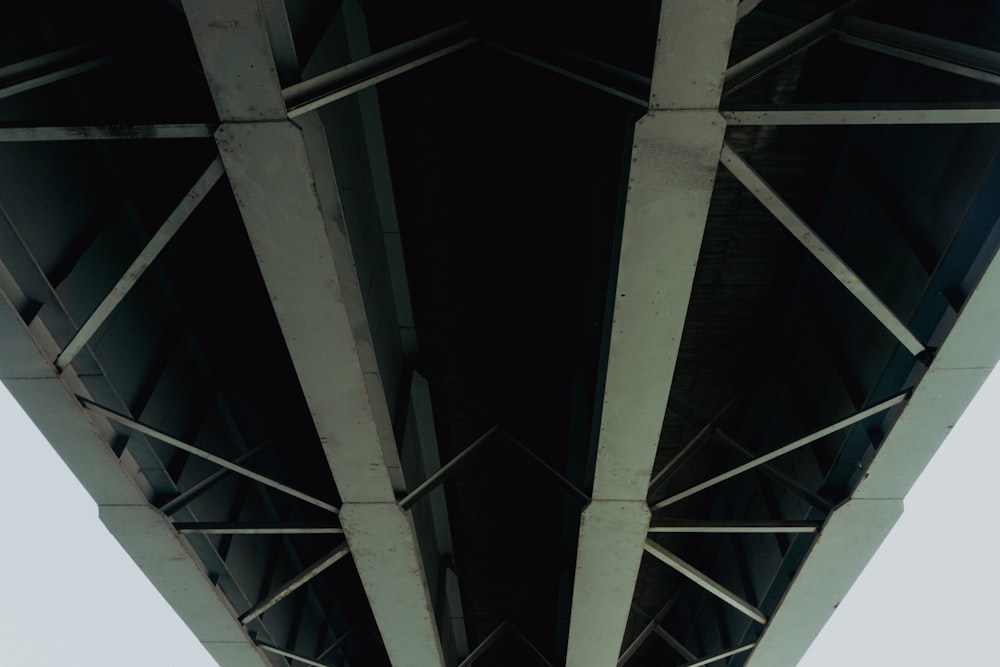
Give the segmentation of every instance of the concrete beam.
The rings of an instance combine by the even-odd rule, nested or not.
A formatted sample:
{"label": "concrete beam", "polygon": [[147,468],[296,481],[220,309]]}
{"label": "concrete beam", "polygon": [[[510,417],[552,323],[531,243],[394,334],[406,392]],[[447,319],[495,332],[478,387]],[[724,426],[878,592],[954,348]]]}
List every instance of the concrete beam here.
{"label": "concrete beam", "polygon": [[1000,261],[994,257],[926,372],[877,451],[864,476],[850,498],[832,513],[783,599],[748,660],[747,667],[793,667],[809,647],[902,513],[903,499],[1000,358],[1000,339],[983,333],[994,330],[1000,319]]}
{"label": "concrete beam", "polygon": [[834,108],[828,105],[727,110],[721,113],[729,125],[788,126],[840,125],[929,125],[952,124],[1000,124],[1000,107],[990,104],[956,104],[942,105],[846,105]]}
{"label": "concrete beam", "polygon": [[582,514],[571,611],[567,665],[602,667],[618,662],[650,520],[646,498],[675,365],[725,129],[718,107],[739,5],[736,0],[665,0],[661,7],[648,114],[636,124],[621,247],[608,368],[604,393],[592,502]]}
{"label": "concrete beam", "polygon": [[215,586],[184,539],[173,528],[169,519],[150,505],[131,474],[128,454],[120,461],[110,446],[117,436],[107,419],[83,409],[75,396],[90,396],[72,367],[58,373],[54,361],[60,350],[52,335],[38,316],[27,322],[21,317],[28,303],[10,272],[0,263],[0,378],[19,404],[98,505],[100,519],[221,667],[271,666],[271,662],[256,648],[221,590]]}
{"label": "concrete beam", "polygon": [[262,15],[255,0],[188,0],[183,5],[222,123],[215,138],[280,326],[343,503],[339,517],[389,657],[394,666],[444,667],[444,659],[414,525],[396,503],[402,479],[386,400],[373,349],[373,345],[322,126],[316,118],[305,116],[296,124],[289,122]]}

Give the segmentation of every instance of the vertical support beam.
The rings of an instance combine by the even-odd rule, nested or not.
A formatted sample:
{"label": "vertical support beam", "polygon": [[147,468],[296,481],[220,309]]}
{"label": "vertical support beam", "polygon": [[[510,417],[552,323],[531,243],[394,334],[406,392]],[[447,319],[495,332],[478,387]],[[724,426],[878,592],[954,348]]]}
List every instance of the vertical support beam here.
{"label": "vertical support beam", "polygon": [[661,7],[648,114],[639,121],[635,129],[615,298],[615,304],[591,504],[582,513],[571,612],[567,664],[583,667],[617,664],[650,520],[646,499],[706,220],[725,129],[718,107],[739,3],[735,0],[664,0]]}
{"label": "vertical support beam", "polygon": [[340,519],[390,661],[394,666],[444,667],[443,653],[413,521],[396,504],[398,465],[389,411],[373,350],[373,344],[324,134],[317,118],[301,117],[298,125],[289,122],[263,17],[255,0],[186,0],[183,6],[222,122],[216,140],[292,361],[343,502]]}

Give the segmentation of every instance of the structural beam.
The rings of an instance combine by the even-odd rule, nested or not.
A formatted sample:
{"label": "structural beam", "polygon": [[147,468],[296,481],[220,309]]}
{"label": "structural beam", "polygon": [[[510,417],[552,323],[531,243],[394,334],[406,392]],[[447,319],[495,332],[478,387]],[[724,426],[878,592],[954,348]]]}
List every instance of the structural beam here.
{"label": "structural beam", "polygon": [[112,53],[97,43],[82,45],[54,52],[21,62],[0,67],[0,99],[9,97],[75,76],[82,73],[101,67],[121,58],[124,54],[119,52]]}
{"label": "structural beam", "polygon": [[523,455],[531,462],[540,469],[570,498],[585,508],[590,501],[590,497],[518,439],[513,436],[508,432],[504,430],[504,437]]}
{"label": "structural beam", "polygon": [[746,522],[697,521],[676,519],[667,521],[658,526],[649,528],[650,533],[768,533],[814,533],[819,530],[820,522],[808,521],[768,521]]}
{"label": "structural beam", "polygon": [[216,158],[201,175],[181,201],[174,209],[107,295],[82,325],[55,360],[56,368],[63,369],[69,365],[130,291],[191,214],[222,176],[224,171],[221,159]]}
{"label": "structural beam", "polygon": [[270,653],[291,659],[313,667],[333,667],[335,666],[315,659],[308,658],[299,654],[273,645],[266,642],[257,641],[257,646],[263,650]]}
{"label": "structural beam", "polygon": [[845,14],[860,5],[865,0],[850,0],[839,7],[789,34],[728,68],[725,75],[725,94],[730,94],[770,71],[832,33],[837,27]]}
{"label": "structural beam", "polygon": [[159,441],[209,461],[235,473],[325,510],[336,514],[340,511],[336,506],[316,498],[224,458],[204,450],[92,401],[86,398],[78,396],[81,405],[88,410]]}
{"label": "structural beam", "polygon": [[645,109],[648,105],[649,78],[615,66],[563,48],[502,34],[493,33],[483,41],[483,45],[591,88],[635,104]]}
{"label": "structural beam", "polygon": [[495,425],[447,463],[440,468],[403,498],[399,503],[400,509],[409,510],[421,499],[431,493],[449,478],[456,473],[461,465],[484,444],[490,441],[499,429],[499,425]]}
{"label": "structural beam", "polygon": [[506,620],[500,624],[486,637],[479,644],[468,656],[459,663],[458,667],[469,667],[491,647],[503,634],[509,626],[509,622]]}
{"label": "structural beam", "polygon": [[993,51],[860,18],[852,17],[845,21],[838,32],[842,41],[850,44],[993,85],[1000,85],[1000,53]]}
{"label": "structural beam", "polygon": [[471,21],[459,23],[363,58],[357,61],[291,86],[282,91],[288,108],[288,117],[293,118],[297,117],[411,70],[468,46],[479,40],[473,33]]}
{"label": "structural beam", "polygon": [[581,518],[570,621],[567,663],[576,667],[607,667],[619,659],[650,518],[646,499],[707,216],[725,128],[718,111],[731,40],[738,13],[738,0],[664,0],[660,9],[658,37],[652,74],[648,112],[635,126],[615,290],[614,311],[600,419],[592,499]]}
{"label": "structural beam", "polygon": [[232,522],[174,522],[174,528],[180,533],[242,535],[336,534],[343,534],[343,529],[338,526],[325,524],[284,522],[246,523]]}
{"label": "structural beam", "polygon": [[727,123],[732,126],[750,125],[755,126],[869,125],[930,125],[953,124],[1000,124],[1000,107],[994,103],[979,103],[979,104],[880,106],[864,106],[832,108],[828,105],[753,109],[734,109],[721,112]]}
{"label": "structural beam", "polygon": [[[767,463],[754,468],[765,476],[776,482],[824,514],[829,514],[834,506],[832,502],[805,486],[802,482],[790,475]],[[751,460],[757,459],[758,455],[745,447],[721,429],[717,429],[713,435],[715,440]]]}
{"label": "structural beam", "polygon": [[246,624],[259,616],[299,588],[303,586],[334,564],[350,553],[349,545],[345,542],[334,549],[328,554],[308,568],[284,584],[274,593],[264,600],[255,605],[239,617],[240,622]]}
{"label": "structural beam", "polygon": [[906,402],[910,392],[904,392],[889,399],[832,424],[746,463],[672,495],[652,505],[651,510],[656,511],[668,506],[745,472],[762,465],[838,431]]}
{"label": "structural beam", "polygon": [[343,504],[339,517],[390,661],[394,666],[444,667],[444,659],[431,596],[413,521],[397,504],[399,472],[398,454],[344,219],[324,130],[315,116],[301,116],[297,125],[289,122],[265,23],[256,0],[185,0],[184,9],[221,121],[216,140],[270,299]]}
{"label": "structural beam", "polygon": [[727,144],[722,151],[721,162],[747,189],[832,275],[840,283],[914,356],[920,356],[925,350],[924,345],[911,333],[907,327],[889,308],[811,228],[805,222],[755,170]]}
{"label": "structural beam", "polygon": [[662,562],[707,591],[759,623],[766,624],[767,619],[762,612],[723,586],[678,557],[674,554],[651,539],[646,539],[645,550]]}
{"label": "structural beam", "polygon": [[547,667],[552,667],[551,663],[531,641],[515,626],[511,624],[508,629],[529,651],[538,663]]}
{"label": "structural beam", "polygon": [[[221,468],[159,506],[159,510],[165,515],[169,516],[175,513],[222,481],[236,472],[228,468]],[[237,458],[232,462],[240,466],[250,461],[267,446],[267,443],[262,443]]]}
{"label": "structural beam", "polygon": [[738,12],[738,19],[742,20],[759,6],[763,0],[741,0]]}
{"label": "structural beam", "polygon": [[[617,667],[623,667],[655,630],[663,619],[676,604],[680,598],[680,590],[666,602],[654,616],[650,617],[648,622],[632,642],[622,653],[616,663]],[[642,611],[633,603],[632,607],[633,611]]]}
{"label": "structural beam", "polygon": [[315,659],[317,660],[321,660],[338,648],[340,646],[361,626],[356,623],[340,634],[340,636],[318,654]]}
{"label": "structural beam", "polygon": [[[777,482],[802,499],[826,515],[834,508],[832,503],[808,488],[800,482],[769,464],[765,463],[756,468],[762,473]],[[716,424],[706,432],[706,436],[733,449],[749,459],[756,459],[757,455],[741,445],[731,437]],[[693,426],[698,427],[683,411],[673,404],[667,404],[670,410]],[[674,461],[670,461],[667,468],[672,472],[676,469]],[[651,484],[650,488],[651,492],[655,486]],[[718,417],[711,421],[718,422]],[[706,431],[703,426],[702,432]],[[680,459],[679,455],[675,460]]]}
{"label": "structural beam", "polygon": [[657,472],[651,479],[649,485],[650,491],[674,474],[677,470],[698,448],[703,442],[711,437],[715,431],[718,423],[735,403],[738,397],[733,397],[712,419],[699,429],[698,433],[682,447],[680,451]]}
{"label": "structural beam", "polygon": [[732,656],[752,650],[755,646],[754,642],[746,645],[736,648],[721,652],[717,654],[685,664],[681,667],[703,667]]}
{"label": "structural beam", "polygon": [[[686,646],[663,628],[660,624],[661,619],[651,618],[648,627],[652,634],[656,634],[684,659],[689,660],[696,660],[697,658]],[[632,606],[633,611],[647,618],[650,618],[638,605],[634,604]],[[676,595],[670,599],[673,600],[680,596]],[[621,658],[618,663],[621,664]]]}
{"label": "structural beam", "polygon": [[221,667],[272,666],[267,657],[255,646],[245,627],[236,620],[228,596],[213,582],[188,543],[172,527],[169,518],[148,503],[147,490],[137,484],[135,459],[126,451],[120,457],[115,445],[120,437],[108,419],[82,408],[78,396],[90,396],[86,385],[71,367],[57,373],[53,361],[60,351],[44,312],[27,320],[23,315],[31,302],[17,280],[24,279],[5,264],[6,256],[0,266],[0,378],[58,455],[72,471],[97,504],[101,521]]}
{"label": "structural beam", "polygon": [[794,667],[834,611],[901,514],[905,496],[1000,359],[1000,337],[986,334],[1000,322],[1000,259],[991,257],[984,274],[968,297],[958,317],[920,382],[882,441],[850,498],[838,507],[825,522],[822,540],[816,540],[747,662],[745,667]]}
{"label": "structural beam", "polygon": [[88,126],[0,126],[0,143],[71,141],[118,140],[212,138],[215,126],[211,124],[157,124],[153,125],[110,125]]}

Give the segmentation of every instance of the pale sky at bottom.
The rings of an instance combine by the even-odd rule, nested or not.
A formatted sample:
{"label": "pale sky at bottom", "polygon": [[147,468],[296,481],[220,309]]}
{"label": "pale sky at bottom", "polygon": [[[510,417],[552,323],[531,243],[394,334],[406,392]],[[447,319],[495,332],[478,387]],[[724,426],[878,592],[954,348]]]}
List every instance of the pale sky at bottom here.
{"label": "pale sky at bottom", "polygon": [[[39,667],[75,666],[128,667],[213,667],[215,663],[99,522],[95,504],[0,385],[0,435],[4,464],[0,469],[0,501],[6,509],[4,549],[0,549],[0,569],[4,574],[0,594],[0,648],[6,664]],[[876,667],[987,664],[996,659],[994,632],[1000,617],[995,602],[1000,596],[1000,523],[993,514],[1000,505],[1000,486],[995,481],[1000,464],[1000,372],[993,373],[906,500],[906,512],[798,667]],[[676,658],[664,643],[665,665]]]}

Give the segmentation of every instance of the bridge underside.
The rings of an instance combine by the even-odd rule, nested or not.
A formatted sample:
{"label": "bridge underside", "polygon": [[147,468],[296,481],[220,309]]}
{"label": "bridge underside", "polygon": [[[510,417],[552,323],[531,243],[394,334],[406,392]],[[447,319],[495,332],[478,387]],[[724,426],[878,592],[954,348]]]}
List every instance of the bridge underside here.
{"label": "bridge underside", "polygon": [[1000,203],[1000,4],[834,0],[648,0],[589,12],[563,1],[468,3],[397,0],[167,0],[43,5],[4,10],[0,55],[0,377],[98,503],[103,521],[221,665],[501,666],[514,664],[794,666],[902,511],[902,499],[999,357]]}

